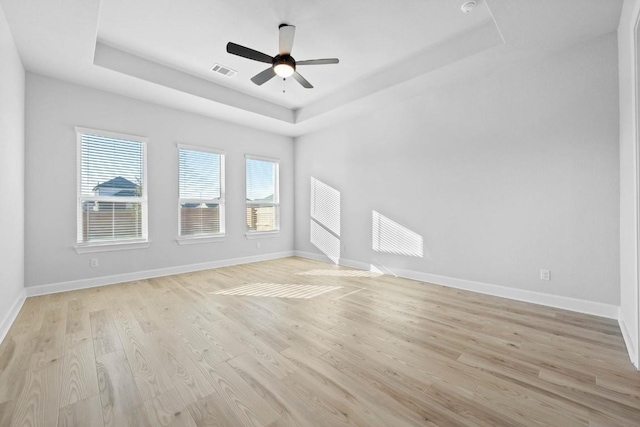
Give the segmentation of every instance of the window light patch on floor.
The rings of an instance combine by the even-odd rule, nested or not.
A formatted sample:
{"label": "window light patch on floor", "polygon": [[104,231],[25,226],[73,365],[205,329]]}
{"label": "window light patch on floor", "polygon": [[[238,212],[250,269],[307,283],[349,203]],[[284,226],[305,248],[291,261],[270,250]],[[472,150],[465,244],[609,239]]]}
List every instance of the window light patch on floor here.
{"label": "window light patch on floor", "polygon": [[310,299],[335,290],[343,288],[339,286],[325,286],[309,285],[287,284],[261,283],[256,283],[233,288],[212,292],[212,294],[221,295],[254,296],[284,298],[289,298]]}
{"label": "window light patch on floor", "polygon": [[296,273],[297,275],[315,276],[338,277],[377,277],[384,274],[380,272],[360,270],[322,270],[318,269],[316,270],[312,270]]}

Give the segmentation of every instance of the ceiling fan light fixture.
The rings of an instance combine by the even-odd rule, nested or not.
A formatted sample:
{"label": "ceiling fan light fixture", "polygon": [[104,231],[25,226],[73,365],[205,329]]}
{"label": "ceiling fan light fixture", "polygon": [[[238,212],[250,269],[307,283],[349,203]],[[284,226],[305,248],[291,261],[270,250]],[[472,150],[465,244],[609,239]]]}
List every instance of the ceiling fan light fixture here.
{"label": "ceiling fan light fixture", "polygon": [[275,74],[283,78],[287,78],[293,75],[295,71],[296,67],[296,63],[294,59],[288,54],[284,54],[282,55],[277,55],[273,60],[273,70]]}
{"label": "ceiling fan light fixture", "polygon": [[279,76],[283,78],[287,78],[293,75],[293,74],[295,70],[290,64],[286,63],[280,63],[274,65],[274,72]]}

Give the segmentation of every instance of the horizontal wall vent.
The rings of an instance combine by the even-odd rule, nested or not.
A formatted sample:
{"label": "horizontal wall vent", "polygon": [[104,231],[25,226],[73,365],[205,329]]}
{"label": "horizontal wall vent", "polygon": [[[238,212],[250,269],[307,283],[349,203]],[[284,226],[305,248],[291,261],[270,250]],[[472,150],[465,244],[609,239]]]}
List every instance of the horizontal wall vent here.
{"label": "horizontal wall vent", "polygon": [[236,75],[237,73],[238,72],[229,68],[219,64],[215,64],[212,69],[214,72],[224,76],[228,78],[230,78]]}

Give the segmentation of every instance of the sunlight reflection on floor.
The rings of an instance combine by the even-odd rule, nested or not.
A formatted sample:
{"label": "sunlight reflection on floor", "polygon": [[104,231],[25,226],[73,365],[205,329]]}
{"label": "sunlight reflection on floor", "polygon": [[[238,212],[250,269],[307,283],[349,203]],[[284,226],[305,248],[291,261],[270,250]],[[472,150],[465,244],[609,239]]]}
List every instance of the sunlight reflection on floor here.
{"label": "sunlight reflection on floor", "polygon": [[308,271],[296,273],[298,275],[316,276],[339,277],[377,277],[382,275],[382,273],[378,272],[359,270],[310,270]]}
{"label": "sunlight reflection on floor", "polygon": [[285,298],[294,298],[309,299],[342,288],[341,286],[324,286],[308,285],[286,284],[262,283],[255,283],[234,288],[211,292],[211,294],[222,295],[255,296]]}

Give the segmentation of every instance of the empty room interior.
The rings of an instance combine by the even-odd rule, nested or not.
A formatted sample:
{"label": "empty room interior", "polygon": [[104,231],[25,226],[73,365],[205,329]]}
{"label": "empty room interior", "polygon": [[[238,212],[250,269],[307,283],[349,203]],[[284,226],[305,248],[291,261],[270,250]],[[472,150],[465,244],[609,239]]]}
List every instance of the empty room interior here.
{"label": "empty room interior", "polygon": [[640,0],[325,0],[172,1],[168,0],[0,0],[0,355],[0,426],[639,426],[640,419]]}

